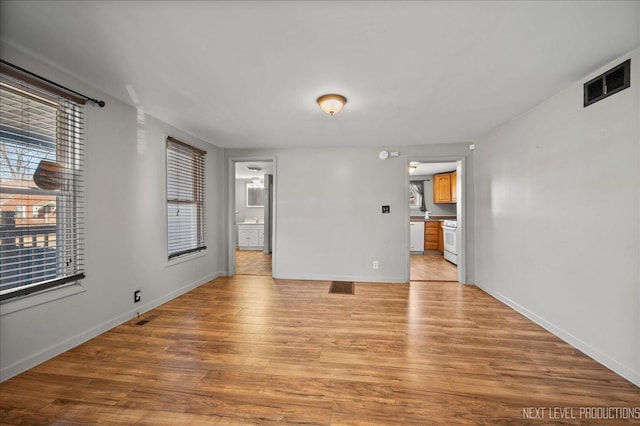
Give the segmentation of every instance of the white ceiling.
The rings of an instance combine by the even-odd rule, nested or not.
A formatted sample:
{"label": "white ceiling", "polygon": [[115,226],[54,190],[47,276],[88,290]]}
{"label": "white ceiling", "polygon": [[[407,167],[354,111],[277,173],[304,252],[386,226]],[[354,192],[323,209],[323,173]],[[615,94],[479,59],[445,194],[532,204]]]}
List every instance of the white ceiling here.
{"label": "white ceiling", "polygon": [[[132,88],[145,112],[218,146],[237,148],[351,146],[391,146],[472,141],[496,126],[529,109],[608,62],[640,45],[640,1],[532,1],[528,2],[436,1],[332,1],[320,2],[218,1],[1,1],[0,34],[3,42],[26,52],[127,103],[133,104],[127,86]],[[349,99],[344,110],[333,118],[321,112],[314,100],[327,92],[339,92]]]}
{"label": "white ceiling", "polygon": [[456,162],[429,163],[414,162],[409,163],[417,168],[411,173],[412,176],[416,176],[433,175],[438,173],[449,172],[456,170],[457,164]]}
{"label": "white ceiling", "polygon": [[[273,174],[273,161],[252,161],[250,162],[236,162],[235,175],[236,179],[247,179],[258,178],[262,179],[265,174]],[[247,166],[256,166],[261,168],[263,170],[257,171],[252,171],[247,168]]]}

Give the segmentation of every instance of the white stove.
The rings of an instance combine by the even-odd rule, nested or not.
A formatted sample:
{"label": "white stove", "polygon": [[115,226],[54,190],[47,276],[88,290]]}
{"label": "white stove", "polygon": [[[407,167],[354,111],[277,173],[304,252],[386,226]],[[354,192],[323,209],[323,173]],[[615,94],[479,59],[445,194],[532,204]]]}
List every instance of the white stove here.
{"label": "white stove", "polygon": [[444,220],[443,223],[443,227],[457,228],[457,220]]}
{"label": "white stove", "polygon": [[444,258],[452,263],[457,265],[457,257],[458,253],[457,246],[457,220],[444,220],[442,225],[443,229],[444,247]]}

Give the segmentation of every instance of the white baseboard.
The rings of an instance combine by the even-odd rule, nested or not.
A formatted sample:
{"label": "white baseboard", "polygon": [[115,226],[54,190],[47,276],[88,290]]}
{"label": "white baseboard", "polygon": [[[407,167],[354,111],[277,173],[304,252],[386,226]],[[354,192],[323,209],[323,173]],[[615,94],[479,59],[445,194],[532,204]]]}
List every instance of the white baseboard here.
{"label": "white baseboard", "polygon": [[208,282],[221,276],[225,276],[226,272],[217,272],[215,273],[179,288],[163,296],[139,306],[87,330],[72,337],[49,347],[41,351],[26,357],[21,360],[0,369],[0,382],[3,382],[46,361],[79,345],[101,334],[134,318],[138,312],[143,313],[155,308],[194,289]]}
{"label": "white baseboard", "polygon": [[274,273],[273,278],[277,279],[296,280],[330,281],[348,281],[372,283],[402,283],[406,284],[408,282],[403,277],[393,276],[377,276],[335,275],[327,274],[329,275],[311,274],[292,274],[280,275],[279,273],[277,277]]}
{"label": "white baseboard", "polygon": [[498,292],[480,285],[476,283],[476,286],[488,294],[497,299],[564,341],[622,377],[628,380],[635,385],[640,387],[640,372],[633,369],[633,368],[623,364],[597,349],[558,326],[548,321],[516,302]]}

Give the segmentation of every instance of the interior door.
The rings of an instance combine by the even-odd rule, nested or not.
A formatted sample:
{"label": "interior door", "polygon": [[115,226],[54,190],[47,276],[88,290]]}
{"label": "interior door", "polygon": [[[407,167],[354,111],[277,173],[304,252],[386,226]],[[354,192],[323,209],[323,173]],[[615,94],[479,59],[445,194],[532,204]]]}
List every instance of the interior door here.
{"label": "interior door", "polygon": [[269,254],[272,252],[272,232],[273,228],[272,224],[273,214],[273,174],[265,174],[264,177],[264,244],[264,253]]}

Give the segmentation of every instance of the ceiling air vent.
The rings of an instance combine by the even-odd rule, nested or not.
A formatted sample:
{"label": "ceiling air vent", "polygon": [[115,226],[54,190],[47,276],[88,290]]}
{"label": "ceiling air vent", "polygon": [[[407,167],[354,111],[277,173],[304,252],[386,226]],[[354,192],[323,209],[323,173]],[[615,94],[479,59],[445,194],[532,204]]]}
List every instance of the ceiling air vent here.
{"label": "ceiling air vent", "polygon": [[584,84],[584,107],[590,105],[627,88],[630,87],[630,58],[624,62],[618,65],[595,78]]}

